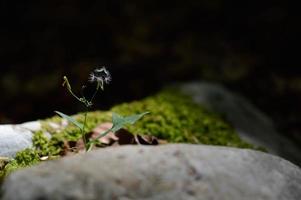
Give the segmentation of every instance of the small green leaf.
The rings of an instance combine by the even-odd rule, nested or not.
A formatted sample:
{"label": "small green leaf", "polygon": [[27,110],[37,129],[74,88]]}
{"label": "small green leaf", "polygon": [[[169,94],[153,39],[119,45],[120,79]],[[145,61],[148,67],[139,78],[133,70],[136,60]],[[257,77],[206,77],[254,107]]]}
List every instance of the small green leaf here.
{"label": "small green leaf", "polygon": [[56,113],[63,118],[67,120],[82,130],[84,126],[82,126],[84,125],[80,123],[70,116],[67,115],[58,111],[55,111],[55,113]]}
{"label": "small green leaf", "polygon": [[125,121],[130,124],[133,124],[140,119],[145,115],[151,113],[149,112],[144,112],[144,113],[133,115],[125,117]]}
{"label": "small green leaf", "polygon": [[146,112],[139,114],[133,115],[125,117],[122,116],[118,114],[113,112],[112,115],[112,121],[113,125],[111,129],[112,132],[115,132],[122,128],[124,126],[128,124],[133,124],[145,115],[149,113],[150,112]]}

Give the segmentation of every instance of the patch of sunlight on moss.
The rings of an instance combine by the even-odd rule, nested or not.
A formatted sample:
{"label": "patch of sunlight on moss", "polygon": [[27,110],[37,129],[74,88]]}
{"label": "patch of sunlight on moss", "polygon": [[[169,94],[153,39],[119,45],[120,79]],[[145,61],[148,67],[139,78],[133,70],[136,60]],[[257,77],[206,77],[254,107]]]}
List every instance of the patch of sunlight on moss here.
{"label": "patch of sunlight on moss", "polygon": [[218,115],[207,111],[207,110],[196,104],[189,97],[172,90],[166,90],[154,96],[149,97],[143,100],[130,103],[125,103],[114,107],[110,110],[125,115],[129,115],[135,113],[140,113],[148,110],[151,113],[138,121],[135,125],[127,127],[133,133],[153,135],[161,139],[165,139],[169,142],[182,143],[194,143],[216,145],[246,148],[254,148],[254,146],[240,139],[240,138],[236,133],[231,125],[224,120]]}

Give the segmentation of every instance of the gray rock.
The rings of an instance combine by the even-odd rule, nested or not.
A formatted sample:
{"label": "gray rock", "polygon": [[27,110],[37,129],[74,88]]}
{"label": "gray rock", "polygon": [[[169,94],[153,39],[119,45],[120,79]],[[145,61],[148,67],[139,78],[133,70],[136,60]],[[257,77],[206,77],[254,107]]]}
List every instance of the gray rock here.
{"label": "gray rock", "polygon": [[257,151],[232,148],[197,145],[179,144],[152,146],[133,146],[113,147],[94,151],[86,154],[73,156],[54,161],[48,161],[40,165],[15,172],[6,179],[3,186],[3,200],[23,200],[54,199],[58,200],[69,199],[79,200],[110,199],[142,199],[146,200],[155,199],[170,200],[168,199],[199,200],[296,200],[301,199],[301,171],[299,167],[281,158]]}
{"label": "gray rock", "polygon": [[260,146],[266,147],[269,152],[283,157],[297,164],[301,165],[301,148],[281,134],[277,132],[272,120],[243,97],[230,91],[218,84],[202,82],[192,82],[185,84],[178,85],[178,86],[182,92],[191,96],[195,102],[204,106],[208,109],[215,112],[220,113],[225,116],[228,121],[233,124],[240,137],[253,144]]}
{"label": "gray rock", "polygon": [[32,138],[33,132],[38,130],[42,127],[39,121],[34,121],[16,125],[0,125],[0,156],[7,157],[14,157],[17,152],[32,146]]}

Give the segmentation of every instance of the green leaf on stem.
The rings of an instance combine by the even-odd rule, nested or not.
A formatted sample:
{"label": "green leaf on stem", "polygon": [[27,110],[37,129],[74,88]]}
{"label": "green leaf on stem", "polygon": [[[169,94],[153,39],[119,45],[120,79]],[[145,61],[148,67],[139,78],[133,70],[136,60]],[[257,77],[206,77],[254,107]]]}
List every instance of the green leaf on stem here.
{"label": "green leaf on stem", "polygon": [[112,115],[112,121],[113,125],[111,129],[112,132],[116,132],[117,131],[123,127],[128,124],[133,124],[145,115],[149,113],[150,112],[146,112],[139,114],[133,115],[125,117],[122,116],[118,114],[113,112]]}
{"label": "green leaf on stem", "polygon": [[140,114],[133,115],[125,117],[122,116],[118,114],[113,112],[112,115],[112,122],[113,124],[111,128],[102,133],[96,138],[93,140],[97,140],[102,137],[103,137],[109,133],[111,132],[115,132],[119,130],[125,126],[125,125],[129,124],[133,124],[144,116],[144,115],[149,114],[149,112],[145,112]]}
{"label": "green leaf on stem", "polygon": [[55,113],[56,113],[63,118],[67,120],[82,130],[84,126],[84,125],[80,123],[70,116],[67,115],[58,111],[55,111]]}

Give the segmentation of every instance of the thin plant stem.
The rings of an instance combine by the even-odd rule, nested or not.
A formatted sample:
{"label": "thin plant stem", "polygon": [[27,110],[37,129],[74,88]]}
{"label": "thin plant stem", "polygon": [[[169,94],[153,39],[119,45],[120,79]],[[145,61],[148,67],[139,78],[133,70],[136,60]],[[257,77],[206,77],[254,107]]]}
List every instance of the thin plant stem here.
{"label": "thin plant stem", "polygon": [[73,90],[68,89],[68,90],[71,94],[73,96],[79,101],[82,102],[79,97],[76,96],[72,91]]}
{"label": "thin plant stem", "polygon": [[67,89],[73,97],[75,97],[78,101],[82,102],[80,98],[73,93],[71,86],[67,77],[65,75],[63,78],[64,80],[63,85],[64,87],[66,83],[67,87]]}
{"label": "thin plant stem", "polygon": [[93,100],[95,97],[98,90],[96,90],[93,95],[90,101],[91,102],[93,102]]}
{"label": "thin plant stem", "polygon": [[86,123],[87,117],[87,110],[84,115],[84,122],[83,127],[81,131],[83,142],[85,146],[85,150],[88,151],[87,143],[85,135],[86,135],[85,132]]}
{"label": "thin plant stem", "polygon": [[90,102],[94,102],[93,101],[97,93],[100,86],[100,83],[97,83],[96,89],[90,101]]}

